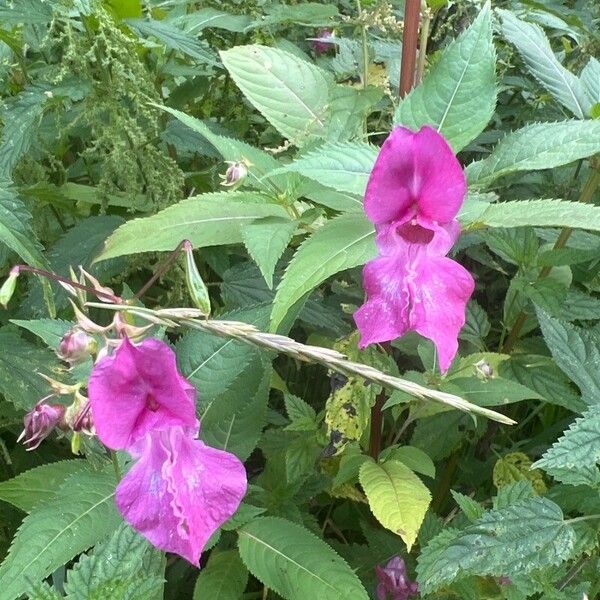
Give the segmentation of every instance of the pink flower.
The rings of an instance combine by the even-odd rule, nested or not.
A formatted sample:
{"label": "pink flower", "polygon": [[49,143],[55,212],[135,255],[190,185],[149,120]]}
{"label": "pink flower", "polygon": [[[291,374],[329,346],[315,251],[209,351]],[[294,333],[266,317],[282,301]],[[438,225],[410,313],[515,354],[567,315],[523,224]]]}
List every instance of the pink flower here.
{"label": "pink flower", "polygon": [[209,447],[197,439],[199,424],[195,414],[196,390],[178,373],[173,351],[164,342],[150,338],[135,346],[125,338],[112,356],[103,358],[94,366],[88,387],[94,425],[101,441],[110,448],[127,450],[137,461],[119,484],[116,491],[116,503],[125,520],[157,547],[165,551],[178,553],[196,566],[207,541],[216,530],[234,514],[246,492],[247,482],[244,465],[231,453]]}
{"label": "pink flower", "polygon": [[456,216],[466,195],[466,182],[461,166],[444,138],[431,127],[426,126],[416,133],[403,127],[396,128],[384,142],[368,182],[365,198],[365,213],[376,226],[378,257],[367,263],[362,274],[368,301],[353,315],[361,335],[360,346],[392,340],[412,330],[432,340],[436,346],[442,371],[447,371],[457,351],[459,332],[465,322],[465,306],[474,289],[474,279],[461,265],[446,257],[461,232]]}
{"label": "pink flower", "polygon": [[377,596],[377,600],[387,600],[389,594],[390,600],[407,600],[418,593],[418,586],[416,582],[410,581],[406,572],[406,567],[403,559],[398,556],[396,556],[389,560],[384,568],[377,565],[375,569],[378,580],[378,584],[376,590]]}
{"label": "pink flower", "polygon": [[150,433],[139,443],[133,453],[140,458],[117,487],[116,502],[125,519],[154,545],[162,550],[179,554],[196,566],[204,546],[213,533],[234,514],[246,492],[246,473],[243,465],[233,454],[206,446],[203,442],[192,438],[180,427]]}
{"label": "pink flower", "polygon": [[177,371],[175,354],[168,345],[158,339],[148,339],[135,346],[125,337],[114,354],[103,358],[94,366],[88,385],[88,389],[96,431],[101,441],[110,448],[127,450],[132,447],[149,432],[180,425],[193,434],[197,433],[199,425],[195,412],[196,389]]}
{"label": "pink flower", "polygon": [[48,437],[55,428],[63,423],[64,416],[66,410],[64,406],[59,404],[46,404],[45,402],[50,396],[37,402],[34,408],[25,415],[24,420],[24,428],[17,441],[22,441],[29,451],[36,449],[44,439]]}

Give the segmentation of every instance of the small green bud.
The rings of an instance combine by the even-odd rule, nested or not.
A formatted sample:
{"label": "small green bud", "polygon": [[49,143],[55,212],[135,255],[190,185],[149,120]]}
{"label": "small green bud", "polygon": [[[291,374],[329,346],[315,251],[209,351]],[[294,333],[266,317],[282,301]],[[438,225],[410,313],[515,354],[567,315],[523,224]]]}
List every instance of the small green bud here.
{"label": "small green bud", "polygon": [[6,309],[9,302],[13,295],[16,288],[16,281],[18,277],[19,273],[19,267],[13,267],[10,272],[8,277],[5,281],[0,288],[0,304]]}
{"label": "small green bud", "polygon": [[207,288],[201,277],[194,260],[192,244],[187,240],[184,245],[184,250],[186,254],[186,280],[189,293],[193,301],[197,308],[203,311],[204,315],[208,317],[211,311],[211,304]]}

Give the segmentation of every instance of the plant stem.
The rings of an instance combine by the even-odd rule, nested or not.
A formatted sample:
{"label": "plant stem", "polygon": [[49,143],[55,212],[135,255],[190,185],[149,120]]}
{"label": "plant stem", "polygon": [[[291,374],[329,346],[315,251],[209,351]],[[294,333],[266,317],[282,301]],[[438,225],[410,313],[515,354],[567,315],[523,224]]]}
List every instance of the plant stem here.
{"label": "plant stem", "polygon": [[411,90],[414,85],[415,79],[416,53],[417,48],[420,14],[420,0],[406,0],[405,4],[404,23],[400,79],[399,94],[402,99]]}
{"label": "plant stem", "polygon": [[574,518],[565,520],[564,523],[566,524],[570,524],[583,521],[594,520],[600,519],[600,514],[594,514],[592,515],[588,515]]}
{"label": "plant stem", "polygon": [[363,69],[362,80],[362,85],[363,89],[366,89],[368,85],[368,75],[369,57],[368,44],[367,27],[363,20],[363,15],[360,0],[356,0],[358,16],[361,22],[362,57],[363,62],[362,71]]}
{"label": "plant stem", "polygon": [[[511,352],[518,340],[521,330],[524,325],[528,315],[522,310],[518,315],[506,339],[502,348],[502,352],[507,354]],[[586,203],[590,202],[596,190],[600,185],[600,170],[593,169],[579,197],[578,202],[582,203]],[[560,249],[564,247],[572,234],[572,228],[564,227],[561,231],[553,247],[554,250]],[[539,271],[538,280],[547,277],[552,270],[552,266],[545,266]]]}
{"label": "plant stem", "polygon": [[374,405],[371,410],[370,429],[369,455],[376,461],[381,451],[382,426],[383,420],[382,408],[386,399],[386,395],[383,391],[377,395]]}
{"label": "plant stem", "polygon": [[417,85],[422,81],[425,66],[429,31],[431,20],[431,15],[429,9],[425,9],[424,15],[419,38],[419,46],[418,61],[416,77],[416,83]]}

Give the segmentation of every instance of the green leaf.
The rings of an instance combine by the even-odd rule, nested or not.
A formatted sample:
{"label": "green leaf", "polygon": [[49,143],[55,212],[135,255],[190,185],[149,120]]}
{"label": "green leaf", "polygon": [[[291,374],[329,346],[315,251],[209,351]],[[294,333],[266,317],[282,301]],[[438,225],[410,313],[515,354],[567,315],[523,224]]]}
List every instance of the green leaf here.
{"label": "green leaf", "polygon": [[247,584],[248,572],[236,550],[227,550],[229,551],[217,552],[213,551],[206,566],[200,571],[194,590],[193,600],[205,600],[209,598],[213,600],[240,600]]}
{"label": "green leaf", "polygon": [[277,217],[265,217],[243,225],[241,233],[244,244],[250,255],[260,269],[269,288],[273,288],[273,277],[276,265],[288,244],[297,227],[297,222]]}
{"label": "green leaf", "polygon": [[473,24],[443,51],[441,56],[424,79],[422,83],[400,102],[395,115],[395,123],[409,127],[416,130],[426,124],[436,126],[457,153],[482,132],[493,114],[496,101],[495,52],[493,48],[490,6],[486,3]]}
{"label": "green leaf", "polygon": [[584,401],[589,404],[600,404],[600,336],[593,331],[581,329],[552,317],[543,311],[538,309],[537,314],[545,341],[558,367],[579,387]]}
{"label": "green leaf", "polygon": [[469,231],[483,227],[524,227],[528,226],[541,227],[570,227],[576,229],[586,229],[590,231],[600,231],[600,207],[578,202],[572,202],[550,199],[542,199],[538,200],[525,200],[511,201],[491,204],[480,216],[478,220],[466,226]]}
{"label": "green leaf", "polygon": [[559,318],[564,321],[585,320],[596,320],[600,314],[600,299],[589,295],[576,289],[570,289],[568,293],[561,311]]}
{"label": "green leaf", "polygon": [[10,24],[47,24],[53,19],[53,6],[40,0],[20,0],[16,5],[12,3],[8,6],[7,2],[0,6],[0,22],[7,25]]}
{"label": "green leaf", "polygon": [[42,253],[42,247],[38,241],[31,225],[32,218],[30,214],[11,188],[7,188],[0,185],[0,242],[4,243],[27,263],[38,268],[48,269],[49,265]]}
{"label": "green leaf", "polygon": [[122,522],[114,503],[115,482],[113,473],[89,472],[83,471],[73,475],[66,480],[53,498],[35,509],[25,518],[14,539],[8,554],[0,568],[0,580],[2,584],[2,600],[14,600],[27,591],[30,582],[43,579],[77,555],[109,535]]}
{"label": "green leaf", "polygon": [[52,588],[44,582],[35,585],[30,588],[27,593],[28,600],[63,600],[63,596],[56,591],[56,589]]}
{"label": "green leaf", "polygon": [[456,502],[465,515],[466,515],[470,522],[474,522],[484,514],[485,510],[481,504],[472,498],[453,490],[450,490],[453,497]]}
{"label": "green leaf", "polygon": [[176,19],[175,23],[182,26],[185,31],[190,34],[196,34],[207,28],[216,28],[239,33],[243,32],[252,22],[252,18],[247,15],[236,15],[209,7],[195,10],[189,14],[184,15]]}
{"label": "green leaf", "polygon": [[[187,333],[178,340],[176,345],[178,366],[181,371],[199,391],[203,402],[210,402],[227,390],[255,357],[259,354],[258,350],[243,342],[230,338],[225,338],[200,331],[192,331]],[[269,319],[270,305],[265,304],[232,311],[221,315],[221,319],[240,321],[254,325],[262,330],[266,329]]]}
{"label": "green leaf", "polygon": [[574,114],[578,119],[583,119],[587,113],[590,105],[580,80],[560,63],[553,52],[549,41],[542,28],[536,24],[527,22],[518,18],[510,11],[498,9],[502,22],[502,31],[505,38],[510,42],[515,45],[529,71],[541,85],[545,87],[551,95]]}
{"label": "green leaf", "polygon": [[0,393],[18,408],[28,410],[34,406],[37,401],[48,394],[50,390],[48,385],[40,376],[40,372],[52,377],[54,371],[59,369],[59,361],[55,354],[49,350],[37,346],[23,339],[9,327],[0,328],[0,348],[10,348],[10,352],[6,351],[0,352]]}
{"label": "green leaf", "polygon": [[536,497],[518,502],[505,508],[489,511],[474,523],[462,531],[445,530],[423,549],[418,561],[417,569],[420,593],[427,595],[463,575],[521,576],[538,569],[557,565],[569,557],[575,543],[575,534],[572,527],[563,520],[563,514],[558,506],[545,498]]}
{"label": "green leaf", "polygon": [[270,588],[287,600],[305,600],[309,598],[317,598],[321,600],[368,600],[368,595],[357,577],[346,563],[323,541],[298,524],[275,517],[263,517],[245,525],[239,532],[239,549],[242,559],[252,574]]}
{"label": "green leaf", "polygon": [[207,50],[207,47],[192,36],[179,29],[175,25],[163,21],[159,21],[151,19],[128,19],[127,24],[139,35],[143,37],[151,36],[157,38],[169,49],[181,52],[186,55],[191,57],[202,63],[213,65],[217,65],[218,62],[212,53]]}
{"label": "green leaf", "polygon": [[[160,589],[162,582],[162,570],[164,569],[162,553],[154,548],[138,533],[127,524],[122,523],[107,542],[97,546],[89,555],[83,555],[69,572],[65,584],[66,600],[86,600],[108,598],[101,595],[103,589],[116,582],[129,588],[133,582],[139,587],[144,582],[146,594],[151,590]],[[133,595],[123,595],[123,600],[151,599],[153,595],[142,595],[138,592]],[[122,596],[116,596],[113,591],[110,596],[111,600],[119,600]]]}
{"label": "green leaf", "polygon": [[287,219],[287,212],[280,206],[268,203],[267,199],[259,194],[250,192],[222,192],[206,194],[187,199],[165,209],[150,217],[128,221],[113,233],[106,242],[104,249],[97,259],[98,261],[119,256],[144,252],[173,250],[182,240],[189,239],[196,248],[238,243],[242,242],[242,226],[257,219],[272,216]]}
{"label": "green leaf", "polygon": [[373,226],[363,215],[353,214],[345,214],[329,220],[325,225],[304,241],[292,259],[278,288],[274,301],[270,327],[274,331],[283,320],[287,312],[298,300],[332,275],[344,270],[363,264],[375,256],[374,231]]}
{"label": "green leaf", "polygon": [[287,415],[292,422],[300,420],[315,421],[316,419],[316,414],[314,408],[298,397],[291,394],[284,394],[284,401]]}
{"label": "green leaf", "polygon": [[470,300],[467,305],[466,312],[466,321],[459,335],[460,339],[465,340],[473,344],[479,349],[483,349],[485,346],[484,341],[490,331],[491,327],[488,316],[483,308],[474,300]]}
{"label": "green leaf", "polygon": [[341,192],[347,192],[363,196],[371,172],[379,150],[370,145],[359,142],[345,142],[328,144],[301,156],[289,165],[278,169],[274,173],[296,172],[323,185]]}
{"label": "green leaf", "polygon": [[265,5],[266,16],[256,21],[256,26],[261,28],[267,25],[289,22],[307,26],[312,26],[327,25],[331,23],[331,18],[338,15],[338,8],[333,4],[324,4],[316,2],[302,2],[295,5],[279,4]]}
{"label": "green leaf", "polygon": [[64,335],[74,326],[73,322],[66,321],[59,319],[50,319],[22,320],[12,319],[10,322],[29,331],[40,338],[50,349],[56,351]]}
{"label": "green leaf", "polygon": [[540,468],[562,483],[573,485],[585,484],[595,487],[600,487],[600,473],[597,464],[600,460],[600,405],[596,404],[588,408],[581,418],[575,420],[556,443],[544,453],[543,457],[534,464],[532,468]]}
{"label": "green leaf", "polygon": [[402,446],[389,449],[389,452],[383,451],[380,456],[380,460],[385,461],[394,460],[402,462],[405,466],[414,471],[435,479],[436,468],[432,460],[422,449],[411,446]]}
{"label": "green leaf", "polygon": [[600,103],[600,61],[591,56],[588,62],[582,71],[580,77],[588,96],[589,101],[594,105]]}
{"label": "green leaf", "polygon": [[8,502],[23,511],[28,513],[36,506],[49,501],[53,497],[66,478],[77,472],[88,469],[89,465],[86,460],[67,460],[46,464],[26,471],[9,480],[0,482],[0,500]]}
{"label": "green leaf", "polygon": [[367,497],[371,510],[377,519],[383,526],[397,534],[405,541],[409,552],[416,538],[420,527],[431,500],[431,495],[428,489],[414,473],[406,465],[394,460],[379,464],[369,460],[360,467],[359,479]]}
{"label": "green leaf", "polygon": [[324,116],[327,106],[330,75],[313,64],[287,52],[273,48],[259,45],[237,46],[220,54],[223,62],[235,82],[248,99],[282,135],[298,146],[312,139],[324,136],[326,132],[326,124]]}
{"label": "green leaf", "polygon": [[470,185],[489,186],[496,178],[516,172],[554,168],[600,152],[600,120],[571,120],[552,123],[535,123],[508,134],[499,142],[487,158],[474,162],[467,166],[466,173]]}

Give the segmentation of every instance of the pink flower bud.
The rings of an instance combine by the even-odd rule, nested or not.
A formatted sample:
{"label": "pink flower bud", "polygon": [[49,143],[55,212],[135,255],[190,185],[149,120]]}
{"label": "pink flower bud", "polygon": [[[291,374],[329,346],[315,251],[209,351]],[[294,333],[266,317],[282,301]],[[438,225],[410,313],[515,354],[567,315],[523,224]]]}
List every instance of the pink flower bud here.
{"label": "pink flower bud", "polygon": [[335,48],[335,46],[333,42],[329,40],[335,37],[335,33],[330,30],[326,29],[322,29],[317,32],[317,37],[310,40],[310,45],[312,49],[317,56],[324,54],[331,50]]}
{"label": "pink flower bud", "polygon": [[65,334],[59,344],[57,353],[60,358],[72,365],[86,360],[96,349],[96,343],[94,339],[81,330],[77,329],[72,329]]}
{"label": "pink flower bud", "polygon": [[407,600],[418,593],[418,586],[416,582],[412,582],[408,577],[404,560],[398,556],[396,556],[389,560],[385,567],[376,566],[375,569],[378,581],[376,592],[378,600],[396,600]]}
{"label": "pink flower bud", "polygon": [[248,165],[244,160],[234,162],[228,161],[229,166],[226,171],[225,175],[220,177],[224,180],[220,184],[226,187],[238,187],[248,175]]}
{"label": "pink flower bud", "polygon": [[17,441],[22,441],[28,451],[36,449],[45,438],[49,436],[54,429],[62,424],[65,412],[65,406],[58,404],[46,404],[45,401],[49,396],[38,402],[32,410],[25,415],[24,420],[24,429]]}

